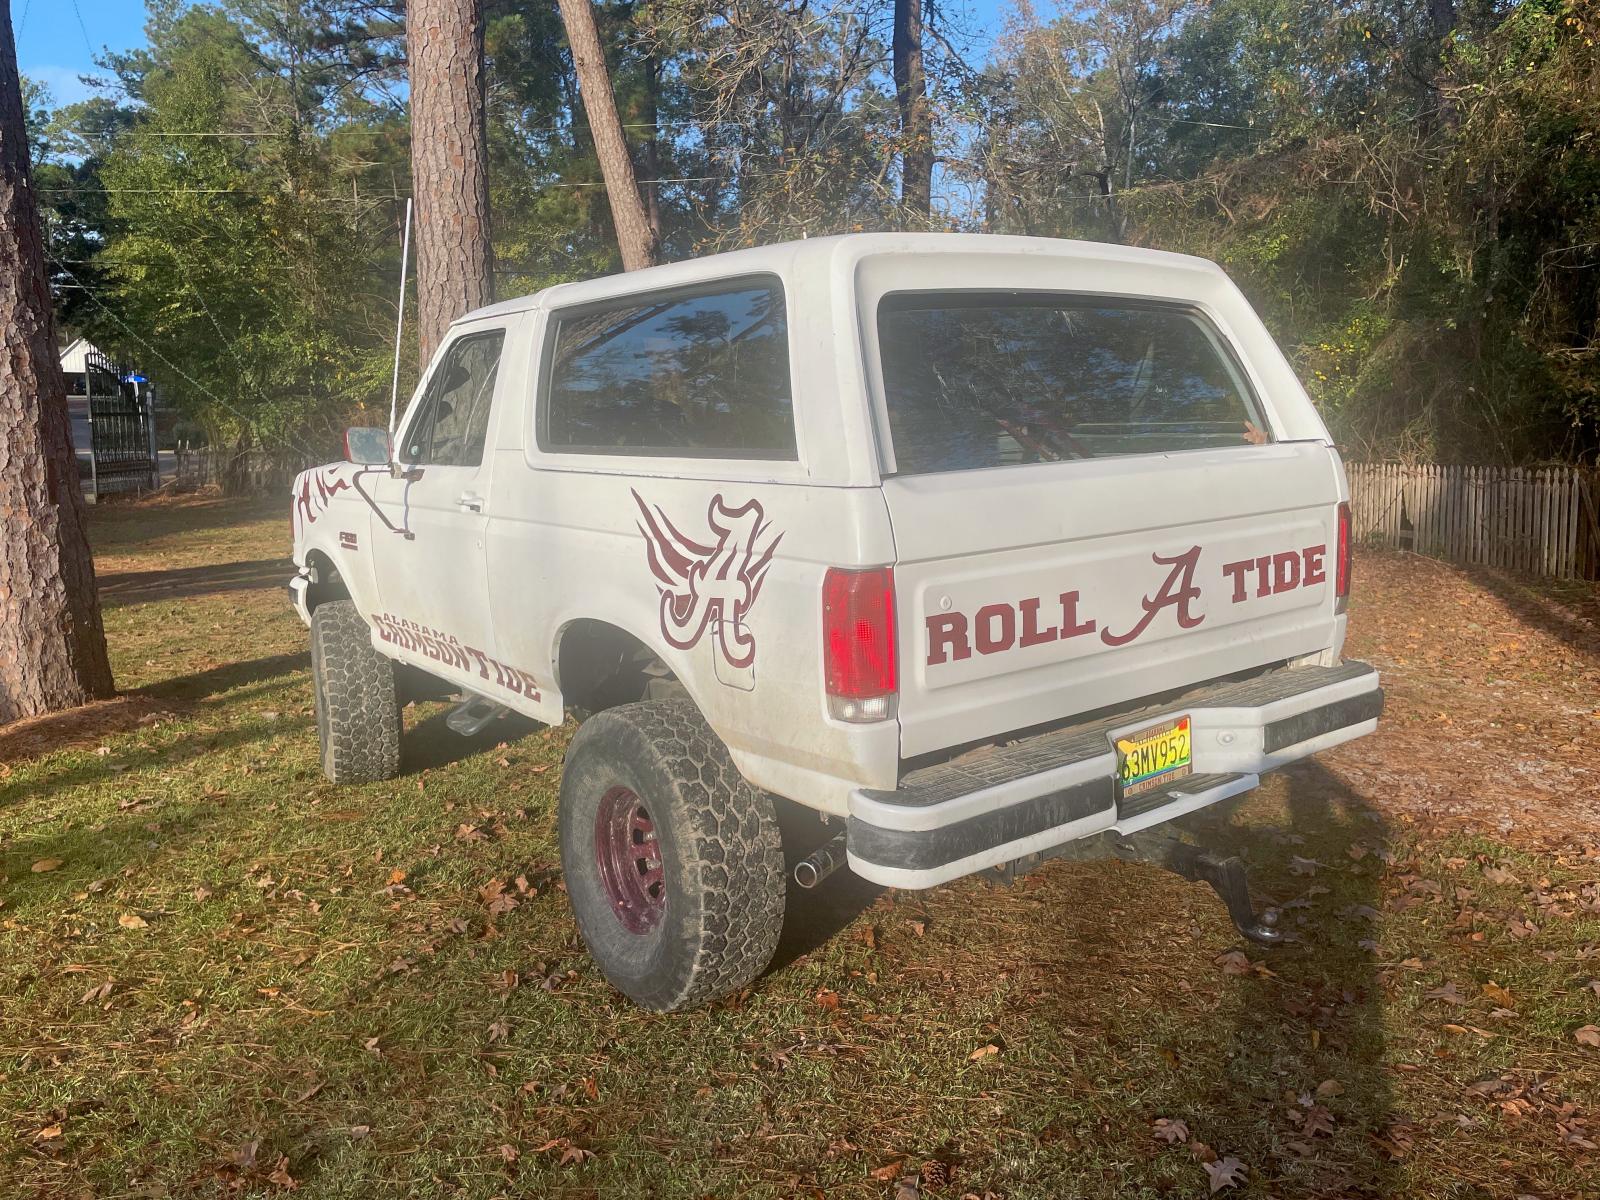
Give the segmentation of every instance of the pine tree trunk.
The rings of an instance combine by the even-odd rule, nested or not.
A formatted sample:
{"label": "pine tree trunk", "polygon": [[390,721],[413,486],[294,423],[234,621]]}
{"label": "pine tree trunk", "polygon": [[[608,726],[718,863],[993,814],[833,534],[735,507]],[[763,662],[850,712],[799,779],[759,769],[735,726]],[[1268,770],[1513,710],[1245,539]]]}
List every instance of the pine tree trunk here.
{"label": "pine tree trunk", "polygon": [[415,215],[419,353],[424,369],[452,320],[493,300],[493,271],[488,188],[483,51],[484,32],[481,0],[410,0],[407,12],[407,47],[411,113],[411,145]]}
{"label": "pine tree trunk", "polygon": [[630,271],[656,264],[658,245],[639,192],[634,166],[625,141],[594,16],[591,0],[559,0],[559,5],[608,196],[624,269]]}
{"label": "pine tree trunk", "polygon": [[902,145],[901,157],[902,167],[901,201],[906,208],[923,217],[930,215],[933,160],[931,117],[927,100],[923,50],[923,0],[895,0],[892,43],[892,61]]}
{"label": "pine tree trunk", "polygon": [[0,332],[3,336],[3,367],[0,371],[0,724],[110,696],[113,690],[90,551],[84,531],[84,512],[44,262],[42,232],[32,183],[14,41],[8,12],[0,22]]}

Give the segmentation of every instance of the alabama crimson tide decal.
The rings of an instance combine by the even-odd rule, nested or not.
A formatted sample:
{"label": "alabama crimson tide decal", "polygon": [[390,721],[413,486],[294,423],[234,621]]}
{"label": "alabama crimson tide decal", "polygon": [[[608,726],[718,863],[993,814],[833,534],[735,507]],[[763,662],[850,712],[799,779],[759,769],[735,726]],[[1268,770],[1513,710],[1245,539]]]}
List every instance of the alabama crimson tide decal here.
{"label": "alabama crimson tide decal", "polygon": [[[932,666],[1049,643],[1079,638],[1095,638],[1113,649],[1138,640],[1157,620],[1168,619],[1181,631],[1203,625],[1207,614],[1201,605],[1206,593],[1199,568],[1202,548],[1197,545],[1171,555],[1151,553],[1152,575],[1160,581],[1137,601],[1141,615],[1124,629],[1112,629],[1085,610],[1080,590],[1069,588],[1052,595],[984,604],[972,612],[942,612],[925,617],[926,665]],[[1327,582],[1326,543],[1221,564],[1220,578],[1211,581],[1232,606]]]}
{"label": "alabama crimson tide decal", "polygon": [[661,633],[667,642],[677,649],[690,650],[715,627],[715,646],[729,666],[743,670],[754,664],[757,640],[746,622],[759,594],[782,534],[773,534],[760,503],[753,499],[731,508],[720,493],[711,498],[705,517],[711,540],[684,535],[659,506],[650,505],[635,490],[631,491],[642,519],[638,527],[645,539],[647,560],[659,592]]}

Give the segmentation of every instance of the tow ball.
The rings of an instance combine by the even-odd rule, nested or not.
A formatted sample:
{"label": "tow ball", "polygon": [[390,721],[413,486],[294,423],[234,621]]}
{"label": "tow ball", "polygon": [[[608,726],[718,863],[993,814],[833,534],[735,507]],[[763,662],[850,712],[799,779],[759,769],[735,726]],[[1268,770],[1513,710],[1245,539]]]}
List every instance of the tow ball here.
{"label": "tow ball", "polygon": [[1164,867],[1188,880],[1207,882],[1222,900],[1234,925],[1248,939],[1264,945],[1279,945],[1284,939],[1284,932],[1278,928],[1279,914],[1275,907],[1256,912],[1250,899],[1246,866],[1238,855],[1226,855],[1168,837],[1135,835],[1114,841],[1113,852],[1126,861],[1150,862]]}

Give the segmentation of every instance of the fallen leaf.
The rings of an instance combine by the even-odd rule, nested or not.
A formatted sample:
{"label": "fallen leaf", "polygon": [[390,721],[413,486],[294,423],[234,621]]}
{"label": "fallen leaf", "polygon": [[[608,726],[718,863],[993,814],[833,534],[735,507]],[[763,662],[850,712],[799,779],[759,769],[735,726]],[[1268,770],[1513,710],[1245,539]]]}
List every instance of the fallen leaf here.
{"label": "fallen leaf", "polygon": [[1243,1183],[1247,1175],[1247,1169],[1241,1161],[1234,1157],[1226,1156],[1213,1163],[1202,1163],[1203,1168],[1210,1179],[1210,1192],[1214,1194],[1221,1189],[1234,1187]]}
{"label": "fallen leaf", "polygon": [[1319,1104],[1311,1107],[1306,1113],[1301,1124],[1301,1132],[1307,1136],[1330,1135],[1335,1131],[1336,1123],[1330,1110]]}
{"label": "fallen leaf", "polygon": [[58,1139],[63,1136],[63,1128],[60,1123],[56,1123],[39,1130],[33,1136],[33,1141],[45,1141]]}
{"label": "fallen leaf", "polygon": [[502,1017],[490,1025],[488,1031],[488,1043],[493,1044],[499,1042],[503,1042],[508,1038],[510,1031],[509,1023]]}
{"label": "fallen leaf", "polygon": [[1250,966],[1248,956],[1238,950],[1232,950],[1220,955],[1214,959],[1214,963],[1222,967],[1224,974],[1235,975],[1249,974]]}
{"label": "fallen leaf", "polygon": [[80,1004],[97,1003],[106,999],[114,989],[114,980],[108,979],[100,985],[91,988],[83,994],[79,1001]]}
{"label": "fallen leaf", "polygon": [[1319,1084],[1316,1089],[1316,1095],[1320,1097],[1334,1097],[1344,1093],[1345,1087],[1338,1081],[1334,1079],[1328,1079]]}
{"label": "fallen leaf", "polygon": [[1186,1122],[1180,1119],[1157,1118],[1152,1124],[1152,1135],[1158,1140],[1171,1144],[1181,1144],[1187,1141],[1189,1136],[1189,1130]]}
{"label": "fallen leaf", "polygon": [[1425,998],[1438,1000],[1452,1004],[1459,1005],[1468,1003],[1469,997],[1461,993],[1454,982],[1448,982],[1442,986],[1430,990],[1425,993]]}
{"label": "fallen leaf", "polygon": [[1593,1047],[1600,1047],[1600,1027],[1592,1024],[1577,1029],[1574,1033],[1575,1040],[1580,1044]]}
{"label": "fallen leaf", "polygon": [[1498,866],[1486,866],[1483,870],[1483,875],[1489,882],[1497,884],[1515,884],[1520,882],[1517,876],[1509,870]]}
{"label": "fallen leaf", "polygon": [[1513,1010],[1516,1006],[1516,1002],[1512,994],[1506,989],[1491,981],[1482,985],[1482,995],[1499,1007]]}
{"label": "fallen leaf", "polygon": [[125,913],[118,916],[118,925],[125,929],[144,929],[148,927],[148,922],[136,913]]}
{"label": "fallen leaf", "polygon": [[290,1174],[287,1167],[288,1161],[287,1156],[280,1155],[274,1168],[268,1177],[268,1181],[287,1190],[297,1190],[300,1185]]}
{"label": "fallen leaf", "polygon": [[871,1178],[884,1182],[894,1181],[900,1177],[906,1160],[902,1158],[893,1161],[883,1166],[868,1172]]}
{"label": "fallen leaf", "polygon": [[987,1057],[996,1055],[1000,1052],[999,1048],[996,1044],[991,1042],[975,1050],[968,1056],[968,1060],[974,1062],[979,1061]]}
{"label": "fallen leaf", "polygon": [[840,1006],[840,998],[837,992],[829,989],[822,989],[815,994],[815,998],[820,1008],[826,1011],[837,1011]]}
{"label": "fallen leaf", "polygon": [[31,867],[32,873],[44,873],[56,870],[63,865],[64,860],[57,858],[44,858],[34,862]]}

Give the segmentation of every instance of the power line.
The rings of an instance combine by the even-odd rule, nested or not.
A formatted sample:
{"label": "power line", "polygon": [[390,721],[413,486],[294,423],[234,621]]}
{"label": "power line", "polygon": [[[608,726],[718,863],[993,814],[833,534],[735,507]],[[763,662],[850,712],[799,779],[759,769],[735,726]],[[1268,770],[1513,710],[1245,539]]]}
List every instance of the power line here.
{"label": "power line", "polygon": [[[283,196],[299,203],[370,203],[380,200],[402,200],[413,194],[401,191],[369,194],[365,197],[335,196],[289,196],[277,189],[229,188],[109,188],[101,186],[82,185],[77,187],[37,188],[43,194],[70,195],[85,192],[104,194],[192,195],[232,194],[237,195]],[[639,185],[663,185],[722,181],[731,177],[724,175],[705,175],[693,177],[666,177],[637,180]],[[606,187],[605,180],[589,181],[553,181],[534,185],[532,190]],[[737,179],[778,177],[788,172],[738,172]]]}
{"label": "power line", "polygon": [[89,59],[92,63],[95,58],[95,52],[85,23],[80,11],[78,0],[71,0],[74,13],[82,35]]}
{"label": "power line", "polygon": [[318,456],[302,444],[282,436],[267,433],[250,417],[220,397],[175,364],[148,341],[137,333],[112,309],[101,300],[95,290],[85,285],[52,254],[46,255],[70,280],[80,290],[125,333],[201,393],[242,421],[262,440],[272,440],[314,461]]}

